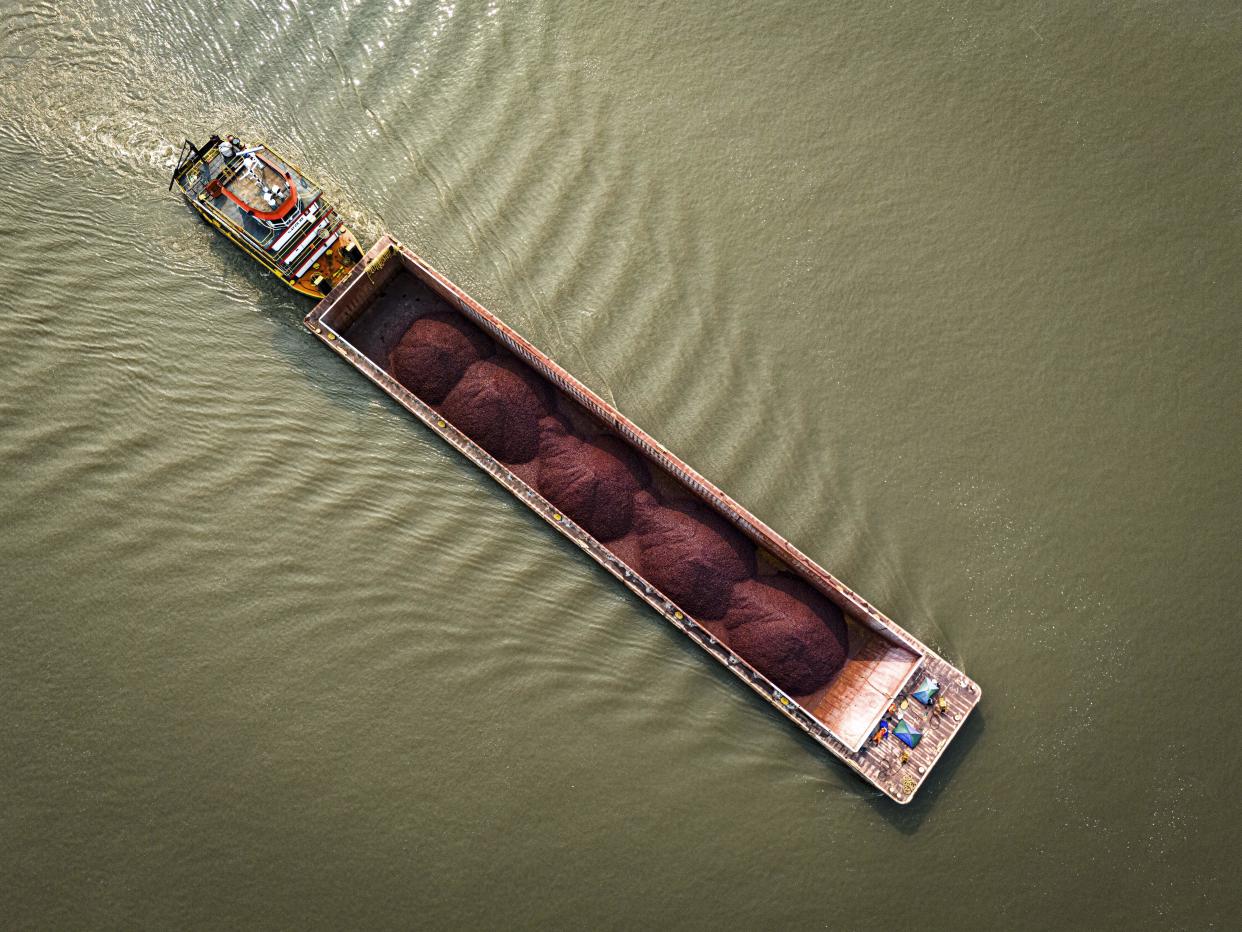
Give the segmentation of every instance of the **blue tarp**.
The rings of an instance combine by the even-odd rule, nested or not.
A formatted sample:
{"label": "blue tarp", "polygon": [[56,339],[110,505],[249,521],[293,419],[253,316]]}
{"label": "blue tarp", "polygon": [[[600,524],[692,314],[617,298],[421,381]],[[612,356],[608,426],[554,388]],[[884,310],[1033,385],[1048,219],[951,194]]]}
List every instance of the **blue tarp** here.
{"label": "blue tarp", "polygon": [[900,720],[893,729],[893,734],[910,748],[916,747],[922,737],[922,732],[916,731],[906,720]]}
{"label": "blue tarp", "polygon": [[930,677],[926,677],[912,695],[917,700],[925,705],[930,705],[935,697],[940,692],[940,687],[937,681]]}

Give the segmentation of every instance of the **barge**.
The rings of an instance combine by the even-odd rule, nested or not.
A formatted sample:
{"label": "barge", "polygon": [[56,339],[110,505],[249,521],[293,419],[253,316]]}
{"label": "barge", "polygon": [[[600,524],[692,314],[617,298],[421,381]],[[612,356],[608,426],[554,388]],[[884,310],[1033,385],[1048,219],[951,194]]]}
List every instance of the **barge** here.
{"label": "barge", "polygon": [[[403,245],[384,235],[305,317],[304,325],[332,350],[594,560],[794,725],[896,803],[909,803],[981,698],[980,686],[759,520]],[[716,580],[731,601],[723,608],[693,596],[693,589],[675,598],[652,579],[662,567],[644,549],[643,527],[626,537],[539,491],[548,490],[539,459],[503,448],[506,440],[480,435],[479,420],[430,382],[417,393],[396,362],[408,335],[425,319],[456,327],[493,357],[471,363],[538,401],[547,416],[538,422],[555,440],[567,439],[593,451],[612,443],[608,457],[632,458],[645,489],[633,501],[646,501],[647,513],[683,519],[706,535],[714,534],[745,558],[746,573],[755,578]],[[817,632],[828,653],[805,652],[799,643],[776,650],[754,646],[741,633],[774,622],[771,608],[740,628],[733,625],[745,588],[794,594],[772,604],[795,606],[801,618],[822,618],[841,641],[832,669],[819,679],[807,666],[830,654],[834,637]],[[485,387],[475,391],[475,401],[496,414]],[[703,586],[715,585],[701,564]]]}
{"label": "barge", "polygon": [[265,144],[247,145],[235,136],[214,134],[200,146],[187,139],[183,143],[170,182],[199,215],[258,263],[291,288],[312,297],[322,297],[341,281],[363,256],[358,243],[316,183]]}

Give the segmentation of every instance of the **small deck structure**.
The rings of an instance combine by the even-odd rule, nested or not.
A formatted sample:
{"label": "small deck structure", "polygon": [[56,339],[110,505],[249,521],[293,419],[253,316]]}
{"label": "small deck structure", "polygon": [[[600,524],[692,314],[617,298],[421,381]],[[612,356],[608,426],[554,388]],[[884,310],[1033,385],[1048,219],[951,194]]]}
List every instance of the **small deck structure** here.
{"label": "small deck structure", "polygon": [[246,147],[239,139],[214,135],[201,148],[186,140],[171,182],[202,217],[287,285],[312,297],[321,298],[347,275],[363,254],[359,245],[319,186],[264,144]]}

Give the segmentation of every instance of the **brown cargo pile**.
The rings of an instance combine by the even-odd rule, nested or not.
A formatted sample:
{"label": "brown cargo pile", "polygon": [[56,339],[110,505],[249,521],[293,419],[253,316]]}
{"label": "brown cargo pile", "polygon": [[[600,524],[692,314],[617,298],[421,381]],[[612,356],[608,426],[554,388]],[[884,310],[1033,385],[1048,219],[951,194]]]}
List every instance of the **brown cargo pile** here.
{"label": "brown cargo pile", "polygon": [[517,368],[523,365],[515,360],[481,360],[470,365],[461,379],[444,400],[441,411],[455,426],[495,457],[504,462],[518,464],[529,462],[537,455],[539,444],[538,421],[548,413],[536,390]]}
{"label": "brown cargo pile", "polygon": [[539,468],[538,487],[540,493],[601,542],[610,541],[628,534],[633,524],[635,495],[645,483],[639,464],[631,451],[614,443],[584,441],[570,432],[567,424],[559,418],[549,417],[540,422]]}
{"label": "brown cargo pile", "polygon": [[425,315],[414,323],[389,355],[390,371],[405,386],[439,410],[448,421],[499,460],[531,476],[540,494],[635,569],[692,617],[721,624],[721,636],[739,655],[790,695],[806,695],[825,685],[845,663],[848,642],[845,623],[838,607],[798,578],[782,574],[757,578],[756,548],[742,533],[705,506],[666,499],[653,484],[647,463],[626,442],[604,430],[577,430],[561,412],[573,406],[556,389],[464,317],[452,312]]}
{"label": "brown cargo pile", "polygon": [[708,620],[720,620],[728,607],[734,583],[755,575],[755,547],[739,533],[706,509],[684,506],[664,507],[649,493],[640,493],[636,498],[636,527],[642,552],[641,574],[693,616]]}
{"label": "brown cargo pile", "polygon": [[746,580],[733,587],[731,603],[724,619],[729,644],[754,667],[783,689],[795,695],[811,693],[823,686],[844,665],[848,648],[847,630],[840,608],[800,580],[782,573],[768,578]]}
{"label": "brown cargo pile", "polygon": [[495,354],[495,346],[488,336],[457,313],[439,312],[419,317],[407,331],[390,355],[390,369],[394,377],[404,386],[430,404],[438,404],[444,400],[472,363]]}

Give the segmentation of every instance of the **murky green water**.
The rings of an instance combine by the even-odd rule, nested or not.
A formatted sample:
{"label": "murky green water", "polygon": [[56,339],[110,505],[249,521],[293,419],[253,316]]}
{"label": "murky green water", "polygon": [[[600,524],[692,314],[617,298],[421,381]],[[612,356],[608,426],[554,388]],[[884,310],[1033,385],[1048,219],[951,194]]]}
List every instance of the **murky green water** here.
{"label": "murky green water", "polygon": [[[1233,4],[662,4],[354,2],[112,2],[6,3],[0,16],[0,268],[5,354],[0,370],[0,631],[0,925],[7,927],[436,927],[1225,928],[1237,922],[1237,723],[1242,262],[1242,12]],[[801,547],[982,682],[985,704],[914,805],[895,808],[791,728],[299,329],[305,300],[266,278],[165,190],[177,143],[219,127],[273,142],[326,185],[365,242],[390,229]]]}

